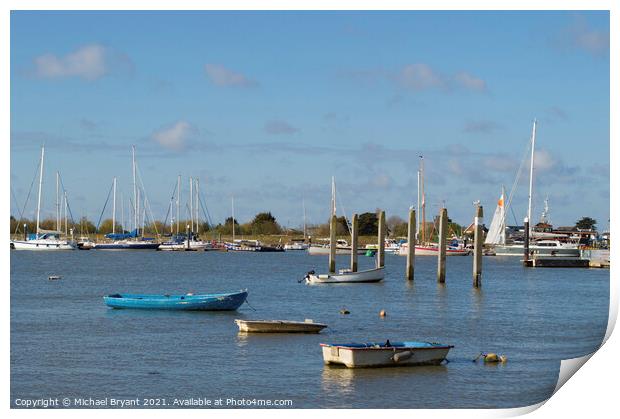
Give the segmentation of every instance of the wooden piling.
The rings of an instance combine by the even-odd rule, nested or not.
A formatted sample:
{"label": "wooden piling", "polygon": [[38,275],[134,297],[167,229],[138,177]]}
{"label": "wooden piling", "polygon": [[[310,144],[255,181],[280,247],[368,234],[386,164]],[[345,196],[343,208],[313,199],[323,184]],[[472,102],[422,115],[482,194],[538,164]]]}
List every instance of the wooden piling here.
{"label": "wooden piling", "polygon": [[415,210],[411,206],[409,210],[408,227],[408,234],[407,239],[408,247],[407,251],[406,272],[406,276],[407,280],[414,280],[415,251],[416,222],[416,215]]}
{"label": "wooden piling", "polygon": [[483,206],[478,205],[476,209],[476,214],[474,220],[474,247],[473,270],[473,286],[478,289],[481,285],[482,261],[482,228]]}
{"label": "wooden piling", "polygon": [[378,240],[377,261],[377,268],[383,267],[385,260],[385,211],[381,211],[379,215],[378,230]]}
{"label": "wooden piling", "polygon": [[189,224],[187,225],[186,226],[187,244],[186,249],[189,250],[190,248],[190,228]]}
{"label": "wooden piling", "polygon": [[357,250],[358,246],[358,215],[354,214],[352,219],[351,242],[351,264],[350,268],[352,272],[358,272],[358,254]]}
{"label": "wooden piling", "polygon": [[524,256],[523,263],[528,266],[529,258],[529,241],[530,237],[529,224],[529,219],[527,216],[524,220]]}
{"label": "wooden piling", "polygon": [[336,273],[336,260],[335,262],[337,241],[336,237],[337,219],[336,215],[332,215],[330,221],[330,241],[329,264],[329,273]]}
{"label": "wooden piling", "polygon": [[447,219],[448,217],[446,208],[442,208],[440,212],[439,226],[438,239],[438,260],[437,281],[440,283],[445,283],[445,272],[446,250]]}

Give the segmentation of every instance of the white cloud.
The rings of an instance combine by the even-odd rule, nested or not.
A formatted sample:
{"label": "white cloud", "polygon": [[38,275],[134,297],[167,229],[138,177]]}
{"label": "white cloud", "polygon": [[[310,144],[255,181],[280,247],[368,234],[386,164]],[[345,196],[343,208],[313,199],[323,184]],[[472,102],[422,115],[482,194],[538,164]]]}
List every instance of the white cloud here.
{"label": "white cloud", "polygon": [[184,149],[188,139],[195,130],[195,128],[189,123],[185,121],[179,121],[171,126],[163,128],[153,133],[151,139],[163,147],[175,151],[180,151]]}
{"label": "white cloud", "polygon": [[540,150],[535,150],[534,157],[534,164],[535,170],[543,171],[547,171],[553,169],[557,165],[557,161],[547,150],[543,149],[538,149]]}
{"label": "white cloud", "polygon": [[273,135],[286,134],[294,134],[300,130],[291,125],[285,121],[277,120],[273,120],[275,121],[270,121],[266,123],[264,128],[265,132]]}
{"label": "white cloud", "polygon": [[256,81],[249,78],[242,74],[226,68],[219,64],[207,63],[209,64],[205,64],[205,71],[211,82],[218,86],[231,87],[235,86],[240,87],[254,87],[258,85]]}
{"label": "white cloud", "polygon": [[581,49],[593,55],[600,55],[608,53],[610,44],[609,31],[598,30],[591,28],[583,17],[578,17],[572,25],[566,29],[568,45],[574,48]]}
{"label": "white cloud", "polygon": [[421,63],[417,63],[415,64],[410,64],[406,66],[396,75],[395,79],[401,86],[415,90],[421,90],[438,87],[441,88],[446,86],[444,78],[433,70],[429,65]]}
{"label": "white cloud", "polygon": [[458,86],[466,89],[478,91],[482,91],[486,90],[486,83],[485,81],[466,72],[460,72],[454,76],[454,80],[457,85]]}
{"label": "white cloud", "polygon": [[35,68],[35,72],[38,77],[45,78],[79,77],[90,81],[98,79],[107,74],[109,70],[106,60],[106,50],[102,45],[92,44],[81,47],[74,51],[64,56],[57,56],[50,53],[39,56],[34,59]]}

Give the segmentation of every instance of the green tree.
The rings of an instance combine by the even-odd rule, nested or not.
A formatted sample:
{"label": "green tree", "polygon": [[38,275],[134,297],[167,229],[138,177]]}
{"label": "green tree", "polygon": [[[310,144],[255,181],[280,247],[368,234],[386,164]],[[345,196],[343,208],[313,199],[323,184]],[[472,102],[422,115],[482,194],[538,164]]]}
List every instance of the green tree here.
{"label": "green tree", "polygon": [[[106,219],[101,222],[101,223],[97,232],[101,234],[105,234],[112,233],[112,219]],[[115,223],[115,227],[114,229],[115,233],[122,233],[122,229],[121,225],[117,222]]]}
{"label": "green tree", "polygon": [[594,230],[597,222],[595,219],[588,217],[582,217],[581,219],[577,221],[575,227],[581,230]]}
{"label": "green tree", "polygon": [[378,218],[376,213],[371,213],[367,212],[359,215],[358,220],[358,231],[361,236],[377,235],[378,231]]}
{"label": "green tree", "polygon": [[277,222],[275,217],[269,212],[262,212],[255,215],[254,219],[250,223],[249,227],[251,230],[252,234],[280,234],[282,230]]}

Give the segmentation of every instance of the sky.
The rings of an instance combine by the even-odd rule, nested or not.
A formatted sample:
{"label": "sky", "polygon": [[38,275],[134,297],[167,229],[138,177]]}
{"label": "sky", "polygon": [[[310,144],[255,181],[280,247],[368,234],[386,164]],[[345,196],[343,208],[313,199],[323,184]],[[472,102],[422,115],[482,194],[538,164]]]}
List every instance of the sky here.
{"label": "sky", "polygon": [[[180,197],[185,206],[191,176],[200,180],[200,190],[213,222],[218,223],[230,215],[233,195],[236,219],[248,222],[258,212],[270,210],[283,227],[300,227],[305,204],[308,223],[325,223],[330,212],[331,176],[337,181],[339,215],[386,209],[387,216],[405,217],[410,206],[416,205],[419,156],[424,155],[427,219],[445,205],[452,220],[467,225],[473,220],[475,200],[483,205],[488,226],[503,184],[510,191],[529,144],[533,120],[537,119],[533,219],[538,220],[547,196],[551,222],[557,226],[572,225],[584,215],[597,219],[600,229],[608,228],[610,198],[609,165],[610,132],[609,12],[522,12],[353,12],[109,12],[11,12],[11,213],[16,217],[23,206],[37,169],[41,145],[46,145],[42,217],[54,216],[56,171],[60,172],[74,218],[85,217],[98,221],[115,175],[126,208],[132,191],[131,145],[135,145],[140,176],[155,219],[164,219],[179,175],[184,179]],[[515,189],[508,224],[518,223],[527,214],[527,169]],[[36,201],[31,195],[24,216],[33,217]],[[112,217],[109,203],[103,218]]]}

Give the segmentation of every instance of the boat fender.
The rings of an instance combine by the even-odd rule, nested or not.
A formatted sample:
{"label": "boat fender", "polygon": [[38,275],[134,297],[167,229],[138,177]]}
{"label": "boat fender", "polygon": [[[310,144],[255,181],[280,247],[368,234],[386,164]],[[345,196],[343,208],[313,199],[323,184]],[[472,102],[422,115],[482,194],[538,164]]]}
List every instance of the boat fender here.
{"label": "boat fender", "polygon": [[392,360],[396,363],[406,360],[412,357],[413,356],[413,352],[411,351],[405,351],[403,352],[399,352],[395,354],[392,356]]}

